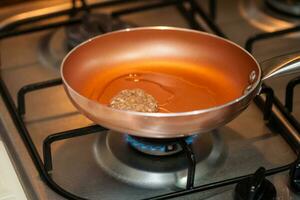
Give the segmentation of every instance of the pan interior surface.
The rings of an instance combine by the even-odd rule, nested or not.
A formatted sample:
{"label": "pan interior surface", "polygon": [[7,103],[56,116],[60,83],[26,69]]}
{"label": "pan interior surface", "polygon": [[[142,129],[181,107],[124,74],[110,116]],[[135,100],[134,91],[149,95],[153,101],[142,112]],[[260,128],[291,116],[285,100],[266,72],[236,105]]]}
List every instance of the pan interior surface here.
{"label": "pan interior surface", "polygon": [[80,95],[104,105],[108,105],[111,99],[123,89],[142,89],[156,99],[160,112],[174,113],[205,109],[222,105],[241,97],[247,87],[251,84],[249,78],[250,74],[256,74],[255,81],[259,73],[257,64],[249,55],[233,44],[210,35],[198,32],[167,29],[135,29],[137,30],[116,32],[95,38],[76,49],[66,58],[63,68],[63,76],[68,85]]}

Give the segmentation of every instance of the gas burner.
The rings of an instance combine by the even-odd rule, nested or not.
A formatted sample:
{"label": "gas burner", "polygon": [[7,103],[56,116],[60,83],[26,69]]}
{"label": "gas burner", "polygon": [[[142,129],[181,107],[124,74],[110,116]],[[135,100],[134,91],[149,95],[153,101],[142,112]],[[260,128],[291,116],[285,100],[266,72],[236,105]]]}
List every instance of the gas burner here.
{"label": "gas burner", "polygon": [[[188,163],[186,155],[183,151],[177,149],[167,156],[163,153],[156,153],[168,151],[168,145],[174,145],[174,140],[158,142],[158,139],[155,140],[155,144],[147,139],[147,143],[143,140],[141,143],[141,138],[137,139],[134,137],[111,131],[107,133],[105,134],[100,134],[98,139],[94,147],[94,151],[97,162],[102,169],[107,173],[118,180],[128,184],[144,188],[159,189],[168,187],[171,188],[184,188],[186,183]],[[221,137],[218,131],[212,131],[212,132],[185,138],[186,142],[190,144],[195,154],[196,158],[195,184],[200,182],[210,175],[221,165],[224,160],[226,154],[224,142]],[[179,146],[175,145],[171,148],[176,148]],[[136,147],[144,145],[146,147]],[[136,142],[138,144],[132,144]],[[153,150],[150,154],[149,152]]]}
{"label": "gas burner", "polygon": [[119,19],[114,19],[111,15],[99,13],[95,14],[89,13],[84,13],[82,17],[81,18],[81,22],[80,24],[67,27],[66,30],[67,44],[69,49],[73,48],[79,44],[95,36],[109,32],[128,28],[133,27],[133,25],[123,21]]}
{"label": "gas burner", "polygon": [[[181,152],[182,150],[178,139],[160,139],[146,138],[138,137],[127,135],[126,140],[130,145],[130,146],[139,151],[149,155],[162,156],[166,156],[175,154]],[[196,139],[197,135],[193,135],[195,136],[191,136],[184,138],[185,142],[190,145]]]}
{"label": "gas burner", "polygon": [[[287,3],[287,1],[271,0],[255,0],[251,1],[245,0],[241,0],[240,7],[240,11],[243,17],[247,20],[254,26],[262,30],[267,32],[271,32],[289,28],[293,27],[299,23],[299,16],[293,15],[293,12],[300,12],[300,4],[295,1],[291,1],[291,3]],[[283,11],[288,9],[289,13]],[[294,36],[297,34],[291,34]]]}
{"label": "gas burner", "polygon": [[122,21],[118,19],[113,19],[110,15],[104,14],[90,14],[84,13],[81,18],[81,22],[77,25],[70,26],[65,28],[66,29],[61,28],[51,32],[42,37],[40,41],[38,55],[39,53],[39,59],[45,66],[53,68],[59,69],[61,62],[64,57],[69,51],[70,49],[94,36],[109,32],[111,31],[133,27],[133,25]]}
{"label": "gas burner", "polygon": [[296,17],[300,17],[300,4],[299,0],[265,0],[267,5],[271,7],[270,8],[274,9],[274,10],[283,14],[285,14]]}

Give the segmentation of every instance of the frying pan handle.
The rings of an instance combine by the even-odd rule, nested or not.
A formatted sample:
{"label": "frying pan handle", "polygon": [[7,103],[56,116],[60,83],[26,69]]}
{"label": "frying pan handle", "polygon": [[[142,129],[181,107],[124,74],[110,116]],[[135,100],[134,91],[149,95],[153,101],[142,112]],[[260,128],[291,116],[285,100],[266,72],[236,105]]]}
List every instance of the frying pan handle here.
{"label": "frying pan handle", "polygon": [[291,73],[300,72],[300,56],[296,56],[296,57],[284,59],[280,63],[273,65],[271,65],[267,67],[263,70],[263,74],[262,81],[266,80],[270,78],[275,77],[282,75],[286,75]]}

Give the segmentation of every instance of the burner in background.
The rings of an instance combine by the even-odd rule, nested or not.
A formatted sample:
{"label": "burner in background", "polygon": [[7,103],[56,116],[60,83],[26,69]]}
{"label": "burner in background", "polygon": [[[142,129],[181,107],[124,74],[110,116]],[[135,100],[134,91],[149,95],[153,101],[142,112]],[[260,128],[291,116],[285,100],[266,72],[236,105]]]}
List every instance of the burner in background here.
{"label": "burner in background", "polygon": [[[117,180],[125,183],[143,188],[157,189],[166,188],[185,188],[187,176],[188,162],[186,155],[183,151],[167,156],[155,156],[140,152],[130,146],[127,141],[127,135],[112,131],[107,132],[99,135],[94,147],[94,151],[95,157],[100,168],[104,170],[108,174]],[[191,139],[187,138],[187,140],[191,140],[191,147],[194,151],[196,160],[195,185],[199,184],[214,173],[223,163],[226,157],[226,148],[223,140],[218,130],[216,130],[209,133],[201,134]]]}
{"label": "burner in background", "polygon": [[286,14],[295,17],[300,17],[300,1],[298,0],[265,0],[267,6],[268,6],[276,11],[281,13],[282,14]]}
{"label": "burner in background", "polygon": [[[272,32],[293,27],[299,24],[299,18],[294,15],[290,15],[276,10],[270,6],[270,2],[272,4],[279,1],[265,0],[250,0],[252,1],[246,0],[239,0],[240,4],[239,9],[242,16],[251,24],[255,27],[266,32]],[[290,34],[286,36],[290,37],[297,37],[300,35],[295,33],[296,34]],[[294,2],[294,5],[299,8],[299,2],[297,6]],[[285,1],[282,1],[283,4],[286,4]]]}
{"label": "burner in background", "polygon": [[[182,149],[178,141],[179,140],[175,138],[167,139],[161,139],[147,138],[137,137],[129,135],[126,135],[126,140],[130,146],[139,151],[146,154],[150,155],[161,156],[165,156],[172,155],[178,153],[182,151]],[[197,135],[193,135],[185,138],[185,142],[190,145],[196,139]]]}
{"label": "burner in background", "polygon": [[134,27],[133,25],[125,22],[119,19],[115,19],[110,16],[111,15],[106,14],[102,14],[84,13],[82,17],[81,18],[81,23],[77,25],[70,26],[66,28],[67,45],[70,50],[79,44],[95,36],[109,32],[127,28]]}

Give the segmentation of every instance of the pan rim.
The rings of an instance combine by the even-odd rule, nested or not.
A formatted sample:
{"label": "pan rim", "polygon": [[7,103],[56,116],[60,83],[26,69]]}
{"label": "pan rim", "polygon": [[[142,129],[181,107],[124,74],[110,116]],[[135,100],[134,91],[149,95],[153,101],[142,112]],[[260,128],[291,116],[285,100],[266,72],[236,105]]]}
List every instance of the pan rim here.
{"label": "pan rim", "polygon": [[[178,117],[198,115],[200,114],[207,113],[225,108],[242,101],[250,95],[254,91],[260,86],[262,74],[262,70],[259,64],[255,58],[247,51],[243,48],[237,44],[229,40],[213,34],[205,32],[184,28],[175,27],[167,26],[146,26],[142,27],[129,28],[111,32],[99,35],[91,38],[83,42],[75,47],[70,51],[67,54],[63,59],[60,66],[60,74],[62,79],[68,90],[87,101],[93,103],[97,106],[103,109],[111,111],[116,113],[132,115],[147,117]],[[136,31],[140,30],[160,30],[162,31],[167,30],[171,30],[201,34],[221,40],[230,44],[234,46],[239,49],[251,58],[255,63],[258,69],[258,77],[255,83],[253,84],[251,89],[246,93],[235,99],[224,104],[204,109],[183,112],[161,113],[152,113],[132,111],[115,109],[88,98],[84,96],[79,93],[69,85],[64,76],[63,70],[65,61],[69,58],[69,56],[79,48],[84,45],[96,39],[107,36],[123,32]]]}

